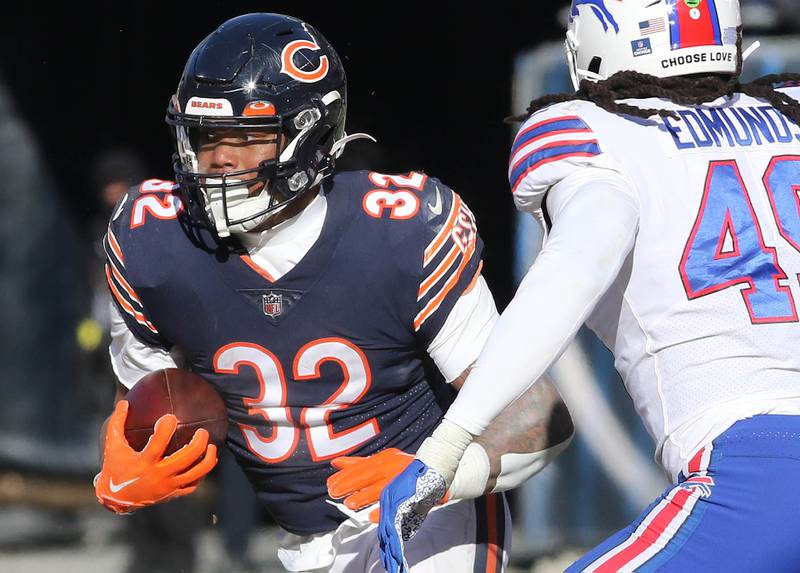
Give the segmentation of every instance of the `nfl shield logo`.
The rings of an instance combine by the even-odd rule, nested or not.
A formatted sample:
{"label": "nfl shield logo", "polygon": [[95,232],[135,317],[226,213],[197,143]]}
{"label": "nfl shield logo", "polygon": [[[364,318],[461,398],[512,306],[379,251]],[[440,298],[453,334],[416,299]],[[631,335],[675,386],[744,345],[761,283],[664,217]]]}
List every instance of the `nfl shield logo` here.
{"label": "nfl shield logo", "polygon": [[642,38],[632,42],[633,57],[637,57],[652,54],[653,52],[651,43],[650,38]]}
{"label": "nfl shield logo", "polygon": [[283,308],[282,294],[271,293],[262,296],[263,310],[264,314],[272,318],[275,318],[282,314]]}

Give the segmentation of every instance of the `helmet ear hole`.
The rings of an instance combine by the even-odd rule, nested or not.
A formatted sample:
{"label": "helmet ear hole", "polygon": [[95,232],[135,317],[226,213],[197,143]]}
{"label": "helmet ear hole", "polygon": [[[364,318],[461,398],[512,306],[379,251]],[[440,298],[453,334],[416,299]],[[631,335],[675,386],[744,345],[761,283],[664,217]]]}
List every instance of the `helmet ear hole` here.
{"label": "helmet ear hole", "polygon": [[594,56],[590,62],[588,67],[588,71],[594,74],[599,75],[602,64],[602,58],[599,56]]}

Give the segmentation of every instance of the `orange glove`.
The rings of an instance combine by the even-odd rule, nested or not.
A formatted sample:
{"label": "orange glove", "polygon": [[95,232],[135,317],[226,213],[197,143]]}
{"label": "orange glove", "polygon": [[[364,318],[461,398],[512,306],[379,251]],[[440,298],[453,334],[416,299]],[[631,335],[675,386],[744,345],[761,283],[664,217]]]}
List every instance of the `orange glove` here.
{"label": "orange glove", "polygon": [[117,513],[128,513],[143,507],[192,493],[201,479],[211,471],[217,462],[216,446],[208,443],[209,437],[208,432],[201,428],[196,431],[189,444],[167,457],[162,457],[177,426],[177,420],[173,414],[164,415],[156,422],[153,435],[143,450],[138,452],[130,447],[124,435],[128,401],[121,400],[117,404],[108,424],[104,447],[104,460],[102,470],[94,480],[97,499],[104,507]]}
{"label": "orange glove", "polygon": [[[328,495],[333,499],[339,499],[344,498],[344,504],[347,508],[356,511],[378,502],[383,488],[405,469],[415,459],[413,455],[408,454],[396,448],[388,448],[370,456],[365,457],[347,456],[339,457],[332,460],[331,465],[338,470],[327,479]],[[377,507],[369,514],[370,522],[378,523],[380,511]],[[446,494],[439,503],[445,503],[450,495]]]}

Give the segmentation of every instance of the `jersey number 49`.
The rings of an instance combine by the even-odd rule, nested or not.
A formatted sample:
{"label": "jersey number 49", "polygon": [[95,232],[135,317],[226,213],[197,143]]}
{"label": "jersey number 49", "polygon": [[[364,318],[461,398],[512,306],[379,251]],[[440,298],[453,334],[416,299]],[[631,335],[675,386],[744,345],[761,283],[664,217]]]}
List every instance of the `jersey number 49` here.
{"label": "jersey number 49", "polygon": [[[788,278],[779,263],[776,249],[765,244],[761,225],[756,216],[738,165],[735,161],[714,161],[710,163],[700,210],[684,250],[679,269],[688,298],[694,299],[737,285],[749,285],[741,291],[752,324],[795,322],[799,319],[790,287],[780,284]],[[772,159],[762,179],[780,235],[800,252],[800,156],[779,156]]]}

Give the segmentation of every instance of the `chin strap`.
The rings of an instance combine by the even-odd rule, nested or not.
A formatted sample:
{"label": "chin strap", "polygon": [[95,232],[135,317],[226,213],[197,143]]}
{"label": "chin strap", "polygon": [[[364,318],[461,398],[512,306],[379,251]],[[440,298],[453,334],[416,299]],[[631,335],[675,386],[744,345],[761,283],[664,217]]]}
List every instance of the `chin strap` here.
{"label": "chin strap", "polygon": [[342,138],[334,142],[329,153],[332,157],[337,158],[342,154],[346,145],[352,141],[359,139],[367,139],[377,144],[377,140],[371,135],[364,133],[355,133],[357,134],[347,135],[347,134]]}
{"label": "chin strap", "polygon": [[761,47],[760,41],[755,41],[745,50],[743,51],[742,56],[742,61],[746,61],[749,57]]}
{"label": "chin strap", "polygon": [[584,79],[597,82],[605,80],[607,78],[596,73],[592,72],[588,70],[576,69],[576,73],[579,80],[576,90],[580,88],[580,81],[584,80]]}
{"label": "chin strap", "polygon": [[[343,152],[346,145],[352,141],[359,139],[368,139],[374,143],[378,142],[375,138],[368,134],[362,133],[356,133],[358,134],[347,135],[333,143],[329,152],[328,151],[328,156],[334,160],[338,158]],[[320,184],[320,183],[325,177],[331,173],[329,161],[327,170],[325,169],[320,170],[312,181],[306,185],[306,188],[312,188]]]}

